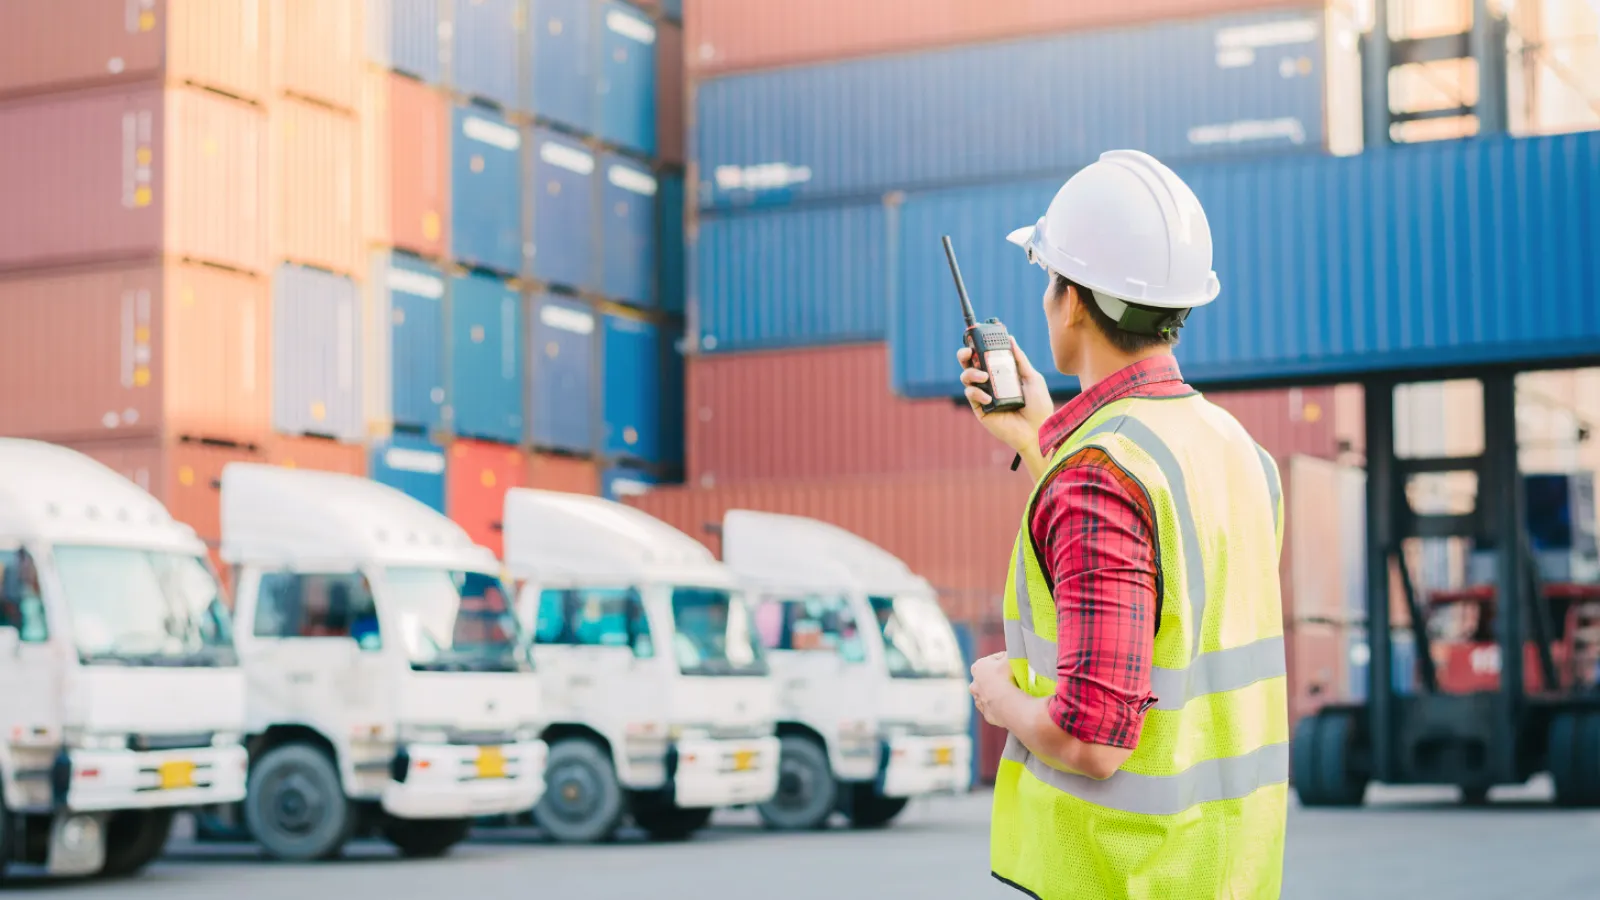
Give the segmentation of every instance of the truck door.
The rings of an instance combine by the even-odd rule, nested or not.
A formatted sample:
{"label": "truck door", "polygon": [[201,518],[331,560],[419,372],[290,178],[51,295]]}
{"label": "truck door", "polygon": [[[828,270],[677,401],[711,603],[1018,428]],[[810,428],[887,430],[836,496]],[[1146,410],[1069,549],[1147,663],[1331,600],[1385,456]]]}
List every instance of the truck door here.
{"label": "truck door", "polygon": [[0,739],[7,743],[8,780],[13,778],[19,796],[6,798],[15,806],[46,806],[50,803],[49,771],[52,758],[61,741],[59,696],[61,672],[54,649],[49,644],[51,630],[35,558],[18,544],[0,545],[0,628],[8,632],[0,641],[0,683],[5,685],[5,701],[0,707]]}

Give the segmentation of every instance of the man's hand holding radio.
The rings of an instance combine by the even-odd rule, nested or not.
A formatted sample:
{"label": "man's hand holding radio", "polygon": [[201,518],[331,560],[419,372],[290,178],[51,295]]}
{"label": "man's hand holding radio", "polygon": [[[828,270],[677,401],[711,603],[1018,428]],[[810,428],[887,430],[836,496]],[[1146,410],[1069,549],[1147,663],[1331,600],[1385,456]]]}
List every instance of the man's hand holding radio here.
{"label": "man's hand holding radio", "polygon": [[1021,456],[1028,469],[1037,476],[1043,473],[1044,462],[1038,443],[1040,430],[1044,422],[1055,410],[1044,377],[1036,370],[1013,338],[1012,345],[1025,404],[1021,410],[984,414],[982,407],[990,398],[984,387],[989,378],[987,373],[969,364],[972,351],[967,346],[958,350],[957,357],[963,369],[961,376],[965,395],[975,415],[990,433]]}

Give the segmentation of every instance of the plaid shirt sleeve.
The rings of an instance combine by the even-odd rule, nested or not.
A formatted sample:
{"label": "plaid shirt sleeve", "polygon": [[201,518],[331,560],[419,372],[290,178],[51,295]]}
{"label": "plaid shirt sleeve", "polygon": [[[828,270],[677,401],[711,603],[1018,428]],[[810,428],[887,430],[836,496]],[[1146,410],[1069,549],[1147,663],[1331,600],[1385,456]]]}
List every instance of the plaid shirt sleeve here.
{"label": "plaid shirt sleeve", "polygon": [[1089,448],[1068,461],[1041,493],[1030,530],[1052,577],[1058,617],[1058,687],[1048,706],[1053,719],[1065,732],[1086,743],[1132,749],[1137,745],[1146,711],[1152,703],[1151,661],[1158,611],[1157,576],[1150,509],[1142,489],[1102,451]]}

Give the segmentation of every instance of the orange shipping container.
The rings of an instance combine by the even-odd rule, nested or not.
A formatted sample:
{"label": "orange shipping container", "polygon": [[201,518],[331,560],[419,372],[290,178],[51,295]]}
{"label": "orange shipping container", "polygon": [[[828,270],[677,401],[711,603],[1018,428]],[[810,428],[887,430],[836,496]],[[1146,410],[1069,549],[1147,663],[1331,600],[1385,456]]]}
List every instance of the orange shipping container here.
{"label": "orange shipping container", "polygon": [[532,454],[528,460],[528,473],[525,485],[536,489],[569,492],[590,495],[598,495],[600,491],[600,478],[598,464],[592,460],[549,454]]}
{"label": "orange shipping container", "polygon": [[325,438],[272,434],[265,439],[262,447],[267,463],[284,467],[337,473],[363,477],[367,475],[366,450],[360,445],[343,443]]}
{"label": "orange shipping container", "polygon": [[174,518],[191,526],[203,540],[214,547],[220,540],[220,483],[223,467],[230,462],[263,462],[260,454],[249,449],[159,438],[85,442],[68,445],[124,475],[164,503]]}
{"label": "orange shipping container", "polygon": [[1285,631],[1285,644],[1287,661],[1289,705],[1291,724],[1306,716],[1314,713],[1326,704],[1346,699],[1347,673],[1348,632],[1346,627],[1320,623],[1298,623]]}
{"label": "orange shipping container", "polygon": [[61,441],[164,434],[249,442],[269,430],[270,309],[265,283],[254,276],[209,267],[177,263],[149,262],[131,266],[28,274],[0,282],[0,384],[6,385],[6,401],[0,404],[0,433]]}
{"label": "orange shipping container", "polygon": [[392,73],[372,71],[365,75],[362,126],[365,236],[368,243],[402,248],[427,257],[443,256],[448,245],[449,198],[448,179],[449,105],[445,95],[422,83]]}
{"label": "orange shipping container", "polygon": [[357,164],[361,137],[358,123],[352,116],[299,100],[285,98],[275,102],[270,109],[273,150],[272,209],[272,257],[350,275],[362,273]]}
{"label": "orange shipping container", "polygon": [[164,79],[167,83],[200,85],[235,96],[260,99],[266,86],[265,3],[204,0],[11,0],[0,3],[0,94],[69,90],[102,83]]}
{"label": "orange shipping container", "polygon": [[344,110],[355,110],[360,99],[362,63],[362,0],[268,0],[265,4],[270,12],[271,70],[274,89],[280,93],[301,97]]}
{"label": "orange shipping container", "polygon": [[457,440],[448,451],[446,483],[446,511],[450,518],[462,526],[477,544],[490,548],[498,557],[502,547],[501,525],[506,490],[523,485],[526,464],[523,454],[514,448],[505,445],[471,440]]}

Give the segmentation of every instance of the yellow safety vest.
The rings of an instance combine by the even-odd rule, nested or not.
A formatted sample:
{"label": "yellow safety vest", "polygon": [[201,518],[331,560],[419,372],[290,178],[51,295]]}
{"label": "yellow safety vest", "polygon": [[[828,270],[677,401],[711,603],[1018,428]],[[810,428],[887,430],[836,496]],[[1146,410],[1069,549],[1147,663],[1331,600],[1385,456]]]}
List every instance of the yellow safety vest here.
{"label": "yellow safety vest", "polygon": [[[1111,402],[1091,416],[1057,451],[1051,471],[1085,448],[1100,448],[1144,488],[1154,513],[1161,606],[1152,662],[1153,707],[1148,711],[1138,746],[1118,772],[1103,781],[1061,771],[1008,737],[994,792],[991,861],[994,876],[1042,900],[1266,900],[1280,896],[1288,788],[1288,715],[1278,558],[1283,525],[1280,481],[1275,463],[1228,413],[1195,394],[1174,398],[1130,398]],[[1030,522],[1040,492],[1036,486],[1017,539],[1004,602],[1006,648],[1016,681],[1030,696],[1050,696],[1057,685],[1057,612],[1049,582],[1032,540]]]}

